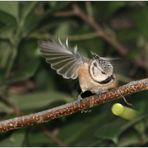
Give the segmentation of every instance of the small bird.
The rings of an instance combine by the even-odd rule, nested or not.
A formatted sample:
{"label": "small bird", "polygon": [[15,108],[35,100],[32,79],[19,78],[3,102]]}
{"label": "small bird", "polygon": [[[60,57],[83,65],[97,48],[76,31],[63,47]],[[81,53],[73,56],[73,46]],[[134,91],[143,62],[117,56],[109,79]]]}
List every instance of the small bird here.
{"label": "small bird", "polygon": [[[78,50],[77,46],[73,47],[74,48],[69,47],[68,43],[68,39],[67,38],[65,43],[62,43],[60,39],[59,38],[58,42],[54,41],[42,41],[39,43],[40,49],[40,51],[43,57],[45,57],[47,63],[51,64],[51,68],[55,70],[60,75],[64,77],[62,78],[69,79],[76,79],[78,78],[81,90],[81,94],[87,91],[89,91],[94,94],[99,94],[117,86],[117,80],[113,70],[113,66],[111,63],[109,58],[100,57],[99,55],[92,53],[93,58],[91,59],[84,56],[79,53]],[[79,94],[78,100],[82,99],[81,98]]]}

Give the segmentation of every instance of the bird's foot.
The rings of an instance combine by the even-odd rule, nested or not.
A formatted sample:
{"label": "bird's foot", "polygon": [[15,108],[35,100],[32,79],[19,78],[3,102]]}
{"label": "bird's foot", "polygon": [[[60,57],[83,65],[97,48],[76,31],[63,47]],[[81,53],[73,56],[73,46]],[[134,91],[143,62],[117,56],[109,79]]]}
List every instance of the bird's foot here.
{"label": "bird's foot", "polygon": [[83,99],[81,96],[82,93],[81,92],[78,96],[77,101],[77,103],[80,109],[80,104],[82,99]]}
{"label": "bird's foot", "polygon": [[121,96],[126,104],[129,106],[132,106],[134,104],[129,103],[124,96]]}
{"label": "bird's foot", "polygon": [[108,90],[101,89],[95,94],[99,95],[108,91]]}
{"label": "bird's foot", "polygon": [[[86,96],[85,95],[87,94],[84,94],[89,92],[83,92],[85,93],[81,92],[78,96],[77,101],[79,107],[81,110],[81,102]],[[92,111],[89,109],[85,109],[87,110],[83,109],[82,108],[81,113],[87,113]],[[83,98],[83,96],[84,96],[84,97]]]}

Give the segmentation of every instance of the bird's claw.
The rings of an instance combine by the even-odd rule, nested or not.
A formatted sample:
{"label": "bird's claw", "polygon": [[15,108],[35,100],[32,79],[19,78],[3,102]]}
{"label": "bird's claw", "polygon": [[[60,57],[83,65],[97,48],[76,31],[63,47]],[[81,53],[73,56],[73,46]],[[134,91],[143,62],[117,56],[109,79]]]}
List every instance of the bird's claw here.
{"label": "bird's claw", "polygon": [[83,98],[82,99],[81,94],[79,94],[77,99],[77,103],[80,109],[80,103]]}
{"label": "bird's claw", "polygon": [[[81,96],[82,93],[81,92],[78,96],[77,101],[79,107],[81,110],[81,105],[80,104],[83,98]],[[86,110],[82,109],[81,112],[82,113],[87,113],[92,111],[90,110]]]}

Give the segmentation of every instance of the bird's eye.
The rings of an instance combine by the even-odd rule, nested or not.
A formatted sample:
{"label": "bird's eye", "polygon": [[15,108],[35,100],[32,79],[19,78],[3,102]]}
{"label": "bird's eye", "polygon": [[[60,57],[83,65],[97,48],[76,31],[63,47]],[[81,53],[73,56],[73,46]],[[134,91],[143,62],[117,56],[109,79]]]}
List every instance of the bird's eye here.
{"label": "bird's eye", "polygon": [[102,74],[107,74],[105,72],[101,71]]}
{"label": "bird's eye", "polygon": [[94,63],[94,66],[97,67],[97,65],[98,64]]}

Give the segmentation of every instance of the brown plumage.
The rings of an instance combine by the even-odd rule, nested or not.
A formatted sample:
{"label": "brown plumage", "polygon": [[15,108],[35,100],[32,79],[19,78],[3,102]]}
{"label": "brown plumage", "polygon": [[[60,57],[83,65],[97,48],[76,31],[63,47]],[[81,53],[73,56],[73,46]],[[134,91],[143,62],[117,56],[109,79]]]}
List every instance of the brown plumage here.
{"label": "brown plumage", "polygon": [[109,89],[116,87],[117,83],[115,75],[113,72],[113,67],[109,60],[106,58],[100,57],[97,55],[92,55],[95,57],[92,59],[90,59],[83,56],[77,51],[77,47],[75,46],[74,48],[70,48],[68,44],[68,39],[64,45],[59,39],[59,42],[51,41],[43,41],[39,44],[41,49],[41,53],[48,63],[51,64],[51,68],[52,68],[57,71],[57,73],[67,79],[74,79],[78,78],[82,92],[89,91],[93,93],[98,93],[106,91]]}

